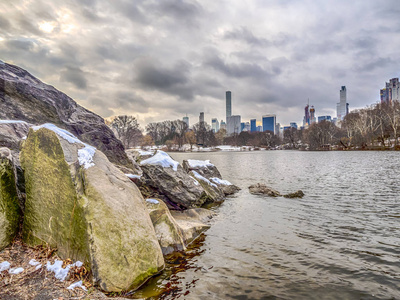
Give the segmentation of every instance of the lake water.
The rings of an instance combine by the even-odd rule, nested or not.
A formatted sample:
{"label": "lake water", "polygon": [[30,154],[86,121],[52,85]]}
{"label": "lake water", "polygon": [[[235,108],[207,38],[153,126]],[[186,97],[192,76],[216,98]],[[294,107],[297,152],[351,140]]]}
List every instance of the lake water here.
{"label": "lake water", "polygon": [[[186,254],[170,258],[167,270],[151,280],[147,286],[133,296],[138,297],[151,297],[155,299],[372,299],[400,299],[400,152],[311,152],[289,151],[261,151],[257,152],[173,153],[172,157],[180,162],[184,159],[210,159],[219,169],[224,178],[239,186],[242,190],[215,209],[217,215],[212,221],[212,226]],[[262,182],[284,194],[301,189],[305,194],[304,199],[271,198],[253,195],[248,192],[248,185]]]}

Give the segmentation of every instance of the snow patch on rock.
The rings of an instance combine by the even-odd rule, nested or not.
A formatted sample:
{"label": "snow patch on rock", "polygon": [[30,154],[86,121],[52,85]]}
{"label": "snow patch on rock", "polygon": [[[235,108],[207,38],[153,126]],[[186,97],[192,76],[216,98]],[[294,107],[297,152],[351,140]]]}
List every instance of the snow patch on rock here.
{"label": "snow patch on rock", "polygon": [[80,144],[86,146],[83,148],[78,150],[78,160],[80,165],[87,169],[94,166],[93,157],[96,151],[96,148],[85,143],[81,141],[72,134],[66,130],[60,128],[53,124],[49,123],[45,123],[45,124],[37,126],[33,126],[32,129],[36,131],[42,128],[45,128],[50,130],[57,134],[60,137],[67,141],[71,144]]}
{"label": "snow patch on rock", "polygon": [[201,175],[197,172],[196,171],[192,171],[195,177],[200,180],[203,181],[204,181],[208,184],[216,188],[218,188],[216,184],[211,182],[211,181]]}
{"label": "snow patch on rock", "polygon": [[211,162],[210,164],[210,160],[204,160],[206,161],[200,160],[196,160],[188,159],[187,161],[189,165],[190,168],[196,168],[200,167],[201,168],[210,167],[214,167],[214,166]]}
{"label": "snow patch on rock", "polygon": [[219,185],[226,185],[228,186],[233,184],[226,180],[223,180],[217,177],[212,177],[214,178],[210,178],[211,181]]}
{"label": "snow patch on rock", "polygon": [[159,201],[155,199],[146,199],[146,202],[153,204],[159,204]]}
{"label": "snow patch on rock", "polygon": [[157,165],[161,166],[165,168],[170,167],[172,167],[174,171],[178,171],[177,170],[179,163],[171,158],[166,152],[159,150],[155,155],[145,160],[144,160],[139,164],[144,165]]}

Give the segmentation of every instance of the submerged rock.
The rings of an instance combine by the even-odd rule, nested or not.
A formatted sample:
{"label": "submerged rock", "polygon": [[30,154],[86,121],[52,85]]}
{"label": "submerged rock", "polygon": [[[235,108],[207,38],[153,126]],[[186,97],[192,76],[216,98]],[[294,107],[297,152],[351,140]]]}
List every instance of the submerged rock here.
{"label": "submerged rock", "polygon": [[34,124],[52,123],[69,131],[75,135],[81,140],[97,148],[104,153],[108,157],[110,161],[120,165],[130,166],[130,163],[124,151],[123,145],[114,135],[112,131],[104,122],[102,118],[79,105],[72,99],[65,94],[59,91],[53,87],[42,82],[20,67],[5,63],[1,63],[0,68],[0,99],[1,104],[0,119],[22,120]]}
{"label": "submerged rock", "polygon": [[305,195],[304,194],[302,190],[298,190],[298,191],[291,193],[283,195],[286,198],[301,198]]}
{"label": "submerged rock", "polygon": [[175,161],[166,153],[162,151],[158,151],[155,155],[145,160],[141,161],[140,165],[143,172],[140,182],[140,185],[149,189],[150,196],[151,195],[155,194],[165,202],[170,209],[185,209],[203,206],[207,199],[207,195],[204,189],[199,183],[199,182],[185,172],[179,163]]}
{"label": "submerged rock", "polygon": [[10,244],[18,232],[22,213],[19,203],[15,178],[16,178],[10,149],[2,148],[0,150],[0,251]]}
{"label": "submerged rock", "polygon": [[140,192],[130,179],[109,161],[104,154],[92,147],[81,142],[68,132],[51,125],[31,129],[25,142],[21,154],[21,162],[25,172],[27,195],[23,228],[23,238],[26,243],[32,246],[44,244],[57,248],[61,257],[84,261],[92,269],[94,283],[104,291],[115,292],[137,288],[150,277],[160,271],[164,265],[162,253],[156,237],[154,229]]}
{"label": "submerged rock", "polygon": [[262,195],[266,195],[272,197],[278,197],[282,196],[279,192],[269,187],[262,183],[259,183],[249,186],[249,192],[252,194]]}

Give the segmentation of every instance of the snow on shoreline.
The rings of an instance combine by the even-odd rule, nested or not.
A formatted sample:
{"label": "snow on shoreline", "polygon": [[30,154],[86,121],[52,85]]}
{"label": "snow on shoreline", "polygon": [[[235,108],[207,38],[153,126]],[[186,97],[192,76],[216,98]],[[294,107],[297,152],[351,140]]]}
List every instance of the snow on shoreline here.
{"label": "snow on shoreline", "polygon": [[78,150],[78,160],[80,165],[87,169],[94,166],[93,158],[96,151],[96,148],[85,143],[81,141],[68,131],[60,128],[53,124],[49,123],[46,123],[41,125],[32,127],[33,130],[36,131],[42,128],[45,128],[50,130],[57,134],[60,137],[67,141],[71,144],[80,144],[84,146],[84,148]]}

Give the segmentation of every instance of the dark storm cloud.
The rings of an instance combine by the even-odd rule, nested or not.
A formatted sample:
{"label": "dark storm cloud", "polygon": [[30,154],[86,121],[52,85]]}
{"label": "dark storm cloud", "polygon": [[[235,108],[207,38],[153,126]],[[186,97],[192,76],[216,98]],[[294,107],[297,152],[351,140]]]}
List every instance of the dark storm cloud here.
{"label": "dark storm cloud", "polygon": [[188,76],[190,71],[189,64],[184,61],[180,61],[176,63],[171,67],[167,67],[163,66],[161,62],[154,61],[147,58],[139,61],[135,64],[136,72],[136,79],[143,87],[151,89],[155,89],[168,90],[176,86],[186,84],[189,80]]}
{"label": "dark storm cloud", "polygon": [[60,75],[60,81],[63,82],[68,82],[74,85],[76,88],[81,89],[86,89],[87,87],[87,80],[85,76],[85,73],[78,67],[66,67],[65,69],[61,70]]}
{"label": "dark storm cloud", "polygon": [[11,25],[10,23],[5,17],[0,15],[0,31],[5,31],[9,29]]}
{"label": "dark storm cloud", "polygon": [[114,102],[122,108],[138,112],[139,113],[144,113],[148,112],[149,108],[150,105],[142,97],[131,91],[130,92],[126,91],[124,92],[117,92],[114,97]]}

